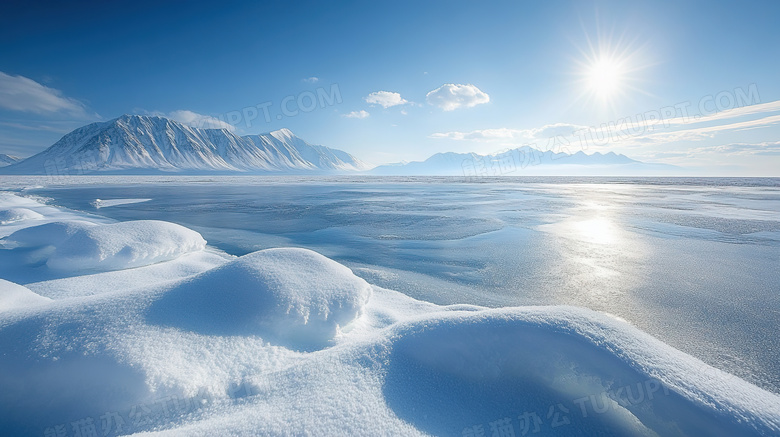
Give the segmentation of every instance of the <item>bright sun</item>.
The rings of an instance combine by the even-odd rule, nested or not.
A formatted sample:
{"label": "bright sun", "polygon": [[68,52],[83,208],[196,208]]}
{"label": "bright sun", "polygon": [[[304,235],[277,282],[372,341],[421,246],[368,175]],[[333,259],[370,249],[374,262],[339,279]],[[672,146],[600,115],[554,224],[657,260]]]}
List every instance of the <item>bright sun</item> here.
{"label": "bright sun", "polygon": [[621,91],[622,83],[624,79],[624,72],[620,61],[610,58],[600,58],[593,61],[587,68],[586,77],[587,85],[590,91],[597,97],[606,99],[611,97]]}
{"label": "bright sun", "polygon": [[615,111],[623,104],[625,99],[633,98],[636,93],[648,94],[640,87],[644,80],[641,71],[651,65],[651,56],[644,45],[637,46],[636,41],[628,41],[624,37],[598,31],[598,38],[592,38],[586,34],[582,41],[587,45],[578,47],[579,51],[579,56],[573,60],[576,68],[573,72],[578,93],[572,104],[584,103],[600,111],[608,110]]}

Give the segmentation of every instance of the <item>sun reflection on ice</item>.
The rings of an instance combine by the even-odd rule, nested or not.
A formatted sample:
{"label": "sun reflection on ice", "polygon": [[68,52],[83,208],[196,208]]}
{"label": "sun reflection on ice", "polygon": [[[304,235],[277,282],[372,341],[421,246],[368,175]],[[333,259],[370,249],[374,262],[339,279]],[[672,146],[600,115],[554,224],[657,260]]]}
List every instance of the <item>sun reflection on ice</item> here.
{"label": "sun reflection on ice", "polygon": [[610,313],[626,312],[631,306],[631,292],[645,279],[642,267],[646,254],[642,240],[628,228],[622,217],[623,200],[630,194],[620,187],[591,187],[586,196],[581,192],[571,199],[574,204],[564,215],[550,216],[551,222],[535,228],[548,234],[550,255],[556,265],[557,276],[564,281],[557,297],[561,304],[575,304]]}
{"label": "sun reflection on ice", "polygon": [[577,233],[579,238],[590,243],[603,244],[616,244],[619,239],[619,230],[612,221],[605,217],[596,217],[588,220],[575,222],[571,224],[572,230]]}

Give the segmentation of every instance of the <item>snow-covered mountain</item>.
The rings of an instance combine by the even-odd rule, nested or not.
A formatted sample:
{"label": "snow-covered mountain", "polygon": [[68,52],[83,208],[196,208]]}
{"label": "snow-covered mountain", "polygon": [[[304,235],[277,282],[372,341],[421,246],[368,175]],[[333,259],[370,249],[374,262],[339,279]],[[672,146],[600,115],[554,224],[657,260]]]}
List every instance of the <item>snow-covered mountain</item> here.
{"label": "snow-covered mountain", "polygon": [[526,146],[490,155],[481,155],[474,153],[438,153],[423,161],[408,162],[378,166],[370,170],[370,174],[383,175],[453,176],[497,176],[538,175],[594,175],[598,174],[609,175],[631,175],[647,173],[661,173],[674,171],[677,167],[660,164],[649,164],[634,160],[624,155],[611,152],[604,154],[598,152],[587,154],[581,151],[571,154],[563,152],[542,151]]}
{"label": "snow-covered mountain", "polygon": [[301,173],[308,172],[359,171],[369,169],[367,165],[346,152],[308,143],[286,129],[260,135],[238,136],[225,129],[201,129],[187,126],[166,118],[153,116],[126,115],[110,121],[90,124],[72,131],[46,150],[25,160],[3,168],[2,174],[38,174],[63,175],[106,173],[151,174],[162,172],[192,173],[269,172]]}
{"label": "snow-covered mountain", "polygon": [[2,167],[13,164],[19,161],[20,159],[16,157],[5,154],[0,154],[0,167]]}

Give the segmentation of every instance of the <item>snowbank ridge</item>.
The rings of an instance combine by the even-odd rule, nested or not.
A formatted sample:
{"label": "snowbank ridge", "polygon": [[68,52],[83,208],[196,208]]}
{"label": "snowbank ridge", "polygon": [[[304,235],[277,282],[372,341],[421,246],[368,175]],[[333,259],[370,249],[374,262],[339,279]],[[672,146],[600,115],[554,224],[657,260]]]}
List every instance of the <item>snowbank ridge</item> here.
{"label": "snowbank ridge", "polygon": [[[780,436],[780,397],[687,355],[622,321],[587,309],[559,306],[490,309],[467,305],[440,306],[367,284],[347,267],[310,250],[295,248],[266,249],[237,258],[227,256],[202,260],[193,271],[163,272],[187,258],[131,269],[126,267],[161,261],[206,245],[198,233],[172,223],[145,221],[104,224],[79,222],[72,213],[67,221],[18,230],[20,224],[0,225],[0,235],[10,235],[0,247],[0,272],[7,278],[14,267],[7,261],[36,253],[54,253],[48,260],[65,268],[91,269],[87,275],[18,284],[0,279],[0,435],[120,435],[153,433],[166,436],[267,435],[518,435]],[[23,206],[42,213],[44,221],[66,216],[65,212],[0,193],[0,207]],[[37,275],[46,270],[42,263],[24,267]],[[45,293],[62,288],[79,289],[77,293]]]}
{"label": "snowbank ridge", "polygon": [[184,254],[204,249],[206,242],[199,233],[173,223],[150,220],[140,220],[103,225],[86,227],[77,230],[69,237],[57,245],[55,250],[46,263],[49,268],[56,270],[89,270],[108,271],[143,266],[174,259]]}
{"label": "snowbank ridge", "polygon": [[177,326],[203,333],[236,334],[261,334],[266,338],[296,349],[320,348],[337,335],[340,329],[360,316],[371,295],[371,287],[362,279],[354,275],[350,269],[313,251],[295,248],[278,248],[258,251],[241,257],[231,262],[198,275],[167,292],[161,300],[153,305],[150,311],[151,320],[164,324]]}
{"label": "snowbank ridge", "polygon": [[51,302],[51,299],[39,295],[25,287],[6,280],[0,279],[0,311],[17,309],[27,307],[43,304]]}
{"label": "snowbank ridge", "polygon": [[4,225],[16,222],[27,220],[31,220],[40,219],[44,217],[40,214],[27,208],[10,208],[8,209],[0,209],[0,225]]}

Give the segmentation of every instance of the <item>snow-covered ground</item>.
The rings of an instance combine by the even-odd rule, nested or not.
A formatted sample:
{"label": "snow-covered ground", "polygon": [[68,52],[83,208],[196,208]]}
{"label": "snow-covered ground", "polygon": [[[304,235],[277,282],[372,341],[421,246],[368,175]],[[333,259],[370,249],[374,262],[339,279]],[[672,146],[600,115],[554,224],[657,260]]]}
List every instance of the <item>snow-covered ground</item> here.
{"label": "snow-covered ground", "polygon": [[[0,409],[0,430],[2,435],[119,435],[136,433],[162,435],[566,435],[780,435],[780,397],[663,343],[620,318],[601,312],[564,305],[489,308],[464,304],[438,305],[368,283],[394,273],[365,265],[360,278],[342,264],[310,250],[298,248],[264,249],[237,258],[205,243],[199,232],[163,220],[116,220],[45,204],[39,199],[0,192],[0,214],[8,218],[0,227]],[[638,244],[604,216],[537,224],[540,233],[575,236],[603,246],[611,238]],[[478,236],[502,225],[472,219]],[[622,257],[632,252],[602,249],[598,257]],[[591,264],[591,274],[617,275],[621,272],[599,271]],[[584,252],[569,257],[593,263]],[[586,246],[568,243],[568,250],[579,251]],[[404,228],[388,226],[383,232],[394,233]]]}

